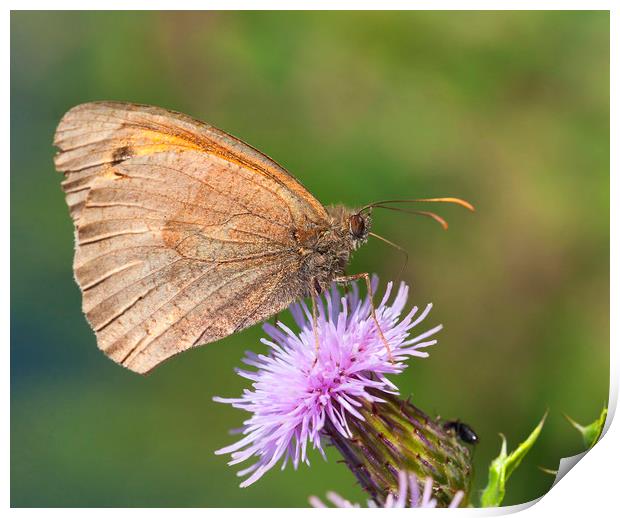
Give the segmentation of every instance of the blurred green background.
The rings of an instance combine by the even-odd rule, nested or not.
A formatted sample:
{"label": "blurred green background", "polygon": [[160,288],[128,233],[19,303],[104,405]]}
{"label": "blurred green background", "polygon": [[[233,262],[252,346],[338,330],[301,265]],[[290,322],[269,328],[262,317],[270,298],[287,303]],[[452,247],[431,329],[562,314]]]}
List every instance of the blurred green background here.
{"label": "blurred green background", "polygon": [[[238,396],[247,382],[233,374],[245,349],[262,350],[260,326],[180,356],[143,379],[103,357],[80,310],[80,295],[72,277],[73,229],[52,162],[52,136],[58,120],[72,105],[91,100],[128,100],[180,110],[237,135],[282,163],[324,203],[343,202],[353,206],[384,198],[458,195],[476,204],[475,215],[456,207],[436,207],[452,224],[447,234],[429,220],[376,210],[373,230],[405,247],[411,254],[405,278],[413,287],[412,303],[435,302],[433,320],[446,326],[429,359],[415,361],[396,382],[423,410],[468,422],[482,438],[476,450],[476,491],[485,486],[487,465],[500,449],[499,431],[505,433],[512,447],[523,440],[548,407],[550,415],[539,442],[510,481],[505,505],[532,500],[547,491],[553,480],[536,466],[555,468],[560,458],[582,451],[580,439],[561,417],[563,411],[582,422],[594,421],[607,398],[609,367],[609,15],[605,12],[273,12],[264,13],[12,12],[11,20],[11,505],[15,506],[306,506],[308,495],[334,489],[357,502],[365,497],[331,447],[328,462],[313,454],[311,468],[274,470],[249,489],[240,490],[233,469],[212,451],[233,441],[227,430],[240,426],[244,413],[211,401],[213,395]],[[377,240],[359,250],[349,270],[377,272],[384,281],[397,277],[402,256]]]}

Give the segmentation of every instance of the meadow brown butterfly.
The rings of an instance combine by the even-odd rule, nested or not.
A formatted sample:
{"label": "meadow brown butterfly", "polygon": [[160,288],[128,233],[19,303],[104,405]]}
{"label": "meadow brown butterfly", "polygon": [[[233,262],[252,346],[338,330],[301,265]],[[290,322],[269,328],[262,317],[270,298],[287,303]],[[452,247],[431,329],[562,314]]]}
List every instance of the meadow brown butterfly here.
{"label": "meadow brown butterfly", "polygon": [[[83,310],[96,335],[99,348],[116,362],[142,375],[174,355],[195,346],[213,342],[270,317],[302,297],[317,295],[332,282],[368,277],[367,273],[345,278],[344,271],[352,252],[369,238],[371,208],[393,208],[389,203],[408,200],[386,200],[353,211],[342,206],[324,207],[292,175],[268,157],[229,134],[182,114],[151,106],[116,102],[93,102],[76,106],[65,114],[57,128],[53,142],[60,150],[55,157],[56,169],[64,173],[63,187],[75,227],[74,275],[83,295]],[[453,197],[423,200],[453,202],[472,208],[468,203]],[[416,211],[442,222],[434,213]]]}

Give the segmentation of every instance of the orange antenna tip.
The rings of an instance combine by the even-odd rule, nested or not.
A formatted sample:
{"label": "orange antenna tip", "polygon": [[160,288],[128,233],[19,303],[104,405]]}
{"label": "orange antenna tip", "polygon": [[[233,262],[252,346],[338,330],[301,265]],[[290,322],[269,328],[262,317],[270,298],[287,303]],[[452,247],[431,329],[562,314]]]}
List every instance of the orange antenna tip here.
{"label": "orange antenna tip", "polygon": [[451,197],[443,197],[441,198],[436,198],[418,199],[415,201],[426,202],[438,202],[453,203],[461,206],[473,212],[476,210],[473,205],[465,200],[459,198]]}
{"label": "orange antenna tip", "polygon": [[415,211],[415,213],[425,216],[429,217],[437,222],[442,226],[444,230],[448,230],[448,223],[442,218],[436,214],[432,212],[424,211]]}

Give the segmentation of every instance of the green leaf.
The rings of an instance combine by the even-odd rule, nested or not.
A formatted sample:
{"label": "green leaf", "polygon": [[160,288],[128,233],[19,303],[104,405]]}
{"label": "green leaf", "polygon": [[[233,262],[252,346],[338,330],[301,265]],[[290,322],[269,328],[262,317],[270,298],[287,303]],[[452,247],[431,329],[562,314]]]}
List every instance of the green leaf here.
{"label": "green leaf", "polygon": [[564,416],[568,421],[582,436],[584,446],[589,449],[599,440],[607,417],[607,408],[604,407],[598,419],[588,425],[581,425],[565,414]]}
{"label": "green leaf", "polygon": [[489,469],[489,478],[488,483],[481,496],[481,507],[499,507],[505,496],[506,484],[510,476],[519,465],[538,438],[544,424],[547,414],[546,412],[541,420],[525,441],[520,444],[513,452],[507,455],[507,446],[505,437],[501,434],[502,444],[499,456],[491,462]]}

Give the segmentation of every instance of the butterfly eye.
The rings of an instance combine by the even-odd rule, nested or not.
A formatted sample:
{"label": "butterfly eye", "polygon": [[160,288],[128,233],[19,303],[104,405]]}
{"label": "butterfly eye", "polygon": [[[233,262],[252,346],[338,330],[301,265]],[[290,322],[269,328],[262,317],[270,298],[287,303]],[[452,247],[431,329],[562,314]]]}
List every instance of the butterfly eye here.
{"label": "butterfly eye", "polygon": [[350,217],[350,230],[353,236],[357,238],[363,238],[365,231],[365,223],[363,218],[359,214],[355,214]]}

